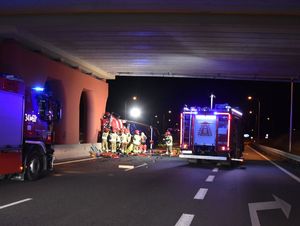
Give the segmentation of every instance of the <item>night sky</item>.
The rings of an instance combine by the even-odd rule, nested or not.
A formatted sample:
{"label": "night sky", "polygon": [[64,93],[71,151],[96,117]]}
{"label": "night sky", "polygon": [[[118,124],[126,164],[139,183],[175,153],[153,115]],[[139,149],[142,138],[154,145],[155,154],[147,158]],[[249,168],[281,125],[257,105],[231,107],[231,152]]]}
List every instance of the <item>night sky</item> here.
{"label": "night sky", "polygon": [[[166,127],[174,127],[175,123],[179,123],[179,114],[184,105],[193,106],[210,107],[210,94],[213,93],[216,97],[213,102],[221,104],[226,103],[233,107],[239,107],[243,113],[248,127],[254,124],[258,104],[255,100],[251,102],[247,100],[247,96],[252,96],[259,99],[261,104],[261,133],[270,133],[273,137],[284,133],[288,133],[289,129],[290,101],[290,83],[282,82],[235,81],[231,80],[198,79],[190,78],[161,78],[139,77],[117,77],[116,80],[109,80],[109,96],[106,110],[110,112],[115,112],[119,114],[124,118],[125,104],[126,100],[128,109],[134,103],[130,100],[132,96],[138,96],[138,102],[134,102],[142,107],[143,117],[137,121],[155,125],[157,120],[153,117],[157,114],[161,121],[164,114],[165,120]],[[300,92],[300,85],[294,82],[294,128],[298,131],[300,128],[300,108],[299,104]],[[253,110],[255,114],[249,115],[249,110]],[[172,114],[168,114],[168,110],[172,110]],[[170,124],[168,121],[169,117],[171,120]],[[269,122],[266,117],[270,118]]]}

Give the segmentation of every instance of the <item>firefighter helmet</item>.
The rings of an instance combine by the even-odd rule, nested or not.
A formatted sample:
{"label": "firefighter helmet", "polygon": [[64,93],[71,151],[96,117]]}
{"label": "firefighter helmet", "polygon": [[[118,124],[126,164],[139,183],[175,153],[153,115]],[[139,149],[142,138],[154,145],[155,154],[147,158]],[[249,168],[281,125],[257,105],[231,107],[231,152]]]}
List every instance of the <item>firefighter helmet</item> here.
{"label": "firefighter helmet", "polygon": [[104,116],[102,117],[105,118],[109,118],[110,117],[110,113],[109,112],[105,112]]}

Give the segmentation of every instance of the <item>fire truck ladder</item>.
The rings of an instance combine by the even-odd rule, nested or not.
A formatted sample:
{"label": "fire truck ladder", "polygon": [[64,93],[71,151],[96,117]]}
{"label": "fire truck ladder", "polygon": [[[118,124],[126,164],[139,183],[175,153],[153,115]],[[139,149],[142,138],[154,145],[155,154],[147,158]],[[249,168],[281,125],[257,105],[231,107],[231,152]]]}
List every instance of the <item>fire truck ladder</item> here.
{"label": "fire truck ladder", "polygon": [[191,144],[191,136],[192,132],[191,134],[192,128],[192,114],[183,114],[183,135],[182,133],[183,139],[183,144],[188,144],[189,148]]}

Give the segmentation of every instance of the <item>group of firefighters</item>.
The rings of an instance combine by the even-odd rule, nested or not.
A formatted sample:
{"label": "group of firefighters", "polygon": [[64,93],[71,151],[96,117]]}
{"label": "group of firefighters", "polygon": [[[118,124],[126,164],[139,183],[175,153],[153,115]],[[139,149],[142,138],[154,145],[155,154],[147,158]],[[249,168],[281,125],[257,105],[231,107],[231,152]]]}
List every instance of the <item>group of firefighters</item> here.
{"label": "group of firefighters", "polygon": [[[125,128],[121,129],[118,131],[114,128],[110,129],[108,128],[104,128],[102,133],[101,150],[103,152],[110,152],[115,153],[119,152],[123,154],[131,154],[129,153],[138,154],[143,154],[147,152],[147,147],[146,140],[147,142],[147,137],[144,132],[140,132],[139,130],[135,130],[133,136],[130,132],[129,129]],[[172,153],[173,139],[171,134],[168,130],[163,139],[166,145],[166,154],[168,155]]]}

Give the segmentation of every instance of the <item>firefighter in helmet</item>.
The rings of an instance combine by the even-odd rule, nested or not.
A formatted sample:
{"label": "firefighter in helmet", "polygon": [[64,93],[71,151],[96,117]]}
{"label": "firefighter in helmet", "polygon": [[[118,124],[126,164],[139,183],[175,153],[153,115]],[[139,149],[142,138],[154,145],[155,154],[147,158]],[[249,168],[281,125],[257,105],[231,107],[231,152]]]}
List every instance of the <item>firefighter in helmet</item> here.
{"label": "firefighter in helmet", "polygon": [[116,130],[117,129],[113,128],[112,131],[109,136],[110,139],[109,140],[111,146],[111,150],[112,152],[116,152],[117,148],[118,133],[117,135]]}
{"label": "firefighter in helmet", "polygon": [[132,140],[132,136],[129,129],[127,127],[125,130],[125,133],[127,137],[127,142],[125,150],[127,154],[128,153],[132,151],[132,145],[133,147]]}
{"label": "firefighter in helmet", "polygon": [[140,153],[141,138],[139,130],[135,130],[135,134],[133,136],[133,152],[136,153]]}
{"label": "firefighter in helmet", "polygon": [[166,149],[166,153],[167,155],[172,154],[173,138],[170,132],[168,131],[166,131],[164,141],[165,139]]}
{"label": "firefighter in helmet", "polygon": [[102,151],[108,151],[108,140],[109,132],[109,128],[104,128],[104,130],[102,134],[102,143],[101,141],[102,145],[101,145],[102,147]]}
{"label": "firefighter in helmet", "polygon": [[125,154],[126,153],[128,141],[128,135],[127,137],[126,131],[127,129],[126,128],[121,130],[120,139],[120,146],[121,144],[120,149],[123,154]]}
{"label": "firefighter in helmet", "polygon": [[144,132],[141,132],[141,150],[144,154],[147,150],[147,144],[146,143],[147,137]]}

